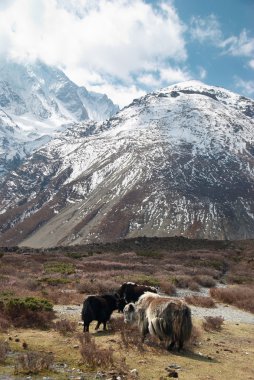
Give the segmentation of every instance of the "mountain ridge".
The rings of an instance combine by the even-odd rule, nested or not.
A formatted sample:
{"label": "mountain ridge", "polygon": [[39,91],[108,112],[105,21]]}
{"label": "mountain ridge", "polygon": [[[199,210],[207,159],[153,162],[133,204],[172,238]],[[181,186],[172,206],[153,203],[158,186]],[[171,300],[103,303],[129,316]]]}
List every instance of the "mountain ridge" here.
{"label": "mountain ridge", "polygon": [[[82,137],[77,129],[75,137],[71,137],[74,129],[68,131],[68,138],[63,136],[37,151],[37,155],[44,157],[44,164],[39,165],[34,157],[17,172],[15,182],[11,176],[4,185],[5,198],[1,193],[1,220],[2,229],[1,244],[20,244],[34,247],[62,245],[83,244],[95,241],[110,241],[122,238],[141,236],[171,236],[180,235],[193,238],[226,239],[254,238],[254,125],[252,114],[254,107],[253,101],[223,89],[194,82],[186,82],[171,86],[135,100],[99,128],[94,125],[96,134]],[[22,182],[23,172],[29,172],[31,177]],[[35,194],[33,198],[25,195],[29,193]],[[19,193],[19,188],[24,188],[23,194]],[[55,164],[50,164],[53,156]]]}
{"label": "mountain ridge", "polygon": [[[11,168],[15,168],[14,162],[16,166],[33,151],[46,143],[52,138],[65,129],[67,125],[92,119],[101,122],[118,112],[119,107],[115,105],[106,95],[87,91],[86,87],[81,87],[77,85],[72,81],[58,68],[49,66],[40,61],[28,64],[2,60],[0,63],[0,109],[3,114],[0,114],[2,130],[1,131],[2,139],[7,143],[1,145],[1,174],[5,174]],[[17,127],[16,131],[11,140],[8,132],[8,122],[4,128],[4,120],[7,120],[4,114],[8,116]],[[17,161],[8,158],[9,154],[7,146],[13,150],[16,146],[15,156]]]}

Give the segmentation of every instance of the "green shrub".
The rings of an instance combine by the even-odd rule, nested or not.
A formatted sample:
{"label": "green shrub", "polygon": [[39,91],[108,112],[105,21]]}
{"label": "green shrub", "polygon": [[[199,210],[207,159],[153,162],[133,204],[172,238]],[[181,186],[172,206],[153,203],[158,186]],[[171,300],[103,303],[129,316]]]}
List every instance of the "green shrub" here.
{"label": "green shrub", "polygon": [[89,256],[88,254],[84,253],[73,252],[69,252],[68,254],[67,252],[67,256],[74,259],[81,259],[81,258]]}
{"label": "green shrub", "polygon": [[0,311],[3,317],[15,326],[18,327],[31,327],[48,328],[51,322],[54,317],[53,304],[48,301],[49,300],[39,298],[31,297],[20,298],[11,296],[0,299]]}
{"label": "green shrub", "polygon": [[139,256],[141,256],[151,258],[156,258],[158,259],[163,257],[163,254],[153,250],[149,249],[138,249],[140,250],[136,250],[136,254]]}
{"label": "green shrub", "polygon": [[70,283],[70,280],[69,280],[65,278],[53,278],[48,277],[40,279],[40,282],[43,282],[48,284],[49,285],[54,286]]}
{"label": "green shrub", "polygon": [[18,313],[19,312],[26,309],[28,310],[37,311],[51,311],[53,310],[53,306],[48,300],[39,298],[31,297],[26,297],[24,298],[11,298],[7,299],[3,302],[4,308],[4,310],[10,311],[15,309]]}
{"label": "green shrub", "polygon": [[160,285],[160,280],[154,277],[153,276],[140,274],[141,275],[135,276],[136,277],[132,278],[132,281],[138,284],[144,284],[142,285],[152,286],[156,287]]}
{"label": "green shrub", "polygon": [[46,273],[58,273],[66,275],[69,275],[75,273],[75,267],[72,263],[56,262],[49,262],[45,264],[44,265],[44,269]]}

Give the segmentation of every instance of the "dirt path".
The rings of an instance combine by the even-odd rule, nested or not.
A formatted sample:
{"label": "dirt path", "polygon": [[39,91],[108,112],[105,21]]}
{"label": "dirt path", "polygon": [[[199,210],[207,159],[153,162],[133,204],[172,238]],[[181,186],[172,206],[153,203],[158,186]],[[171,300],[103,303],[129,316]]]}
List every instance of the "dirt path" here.
{"label": "dirt path", "polygon": [[[217,317],[223,317],[225,321],[227,321],[235,323],[239,323],[254,324],[254,314],[244,311],[232,306],[220,303],[216,303],[216,308],[209,308],[197,307],[190,304],[192,315],[201,318],[208,316]],[[209,296],[209,288],[201,288],[199,292],[192,291],[185,289],[177,289],[177,297],[182,298],[193,295],[200,296]]]}
{"label": "dirt path", "polygon": [[[224,318],[225,321],[236,323],[254,324],[254,314],[249,313],[228,305],[217,303],[215,308],[206,308],[191,306],[192,315],[198,318],[202,318],[206,316],[211,316],[215,317],[219,316]],[[81,313],[82,305],[55,305],[54,309],[59,317],[64,319],[65,318],[72,318],[78,321],[81,321]],[[118,315],[115,311],[116,317]]]}

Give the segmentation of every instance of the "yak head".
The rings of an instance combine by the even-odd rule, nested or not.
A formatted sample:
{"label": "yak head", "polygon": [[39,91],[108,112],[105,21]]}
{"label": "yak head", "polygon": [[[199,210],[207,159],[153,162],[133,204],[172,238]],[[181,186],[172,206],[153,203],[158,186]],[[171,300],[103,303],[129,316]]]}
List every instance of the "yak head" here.
{"label": "yak head", "polygon": [[135,319],[135,307],[134,303],[130,303],[126,305],[123,310],[124,318],[124,322],[127,323],[133,323]]}

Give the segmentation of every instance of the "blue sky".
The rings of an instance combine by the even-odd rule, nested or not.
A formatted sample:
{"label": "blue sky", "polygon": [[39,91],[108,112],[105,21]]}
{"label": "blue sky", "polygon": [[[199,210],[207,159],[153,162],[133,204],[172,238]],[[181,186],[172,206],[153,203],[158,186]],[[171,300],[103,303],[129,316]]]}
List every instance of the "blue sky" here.
{"label": "blue sky", "polygon": [[182,81],[194,79],[213,85],[218,85],[250,97],[254,98],[254,0],[95,0],[0,0],[0,58],[28,61],[39,59],[63,69],[72,80],[92,90],[105,93],[121,106],[128,104],[132,99],[154,90]]}
{"label": "blue sky", "polygon": [[[189,33],[187,32],[186,39],[188,55],[188,66],[194,69],[199,63],[206,71],[205,83],[222,86],[244,94],[253,97],[254,91],[254,0],[208,0],[204,1],[200,0],[176,0],[174,4],[182,21],[187,25],[190,25]],[[200,33],[199,38],[191,33],[192,28],[203,27],[203,41]],[[228,44],[223,47],[223,43],[229,38]],[[202,26],[201,20],[206,23]],[[205,39],[205,29],[207,34]]]}

